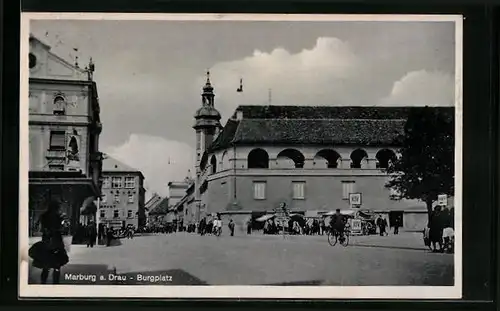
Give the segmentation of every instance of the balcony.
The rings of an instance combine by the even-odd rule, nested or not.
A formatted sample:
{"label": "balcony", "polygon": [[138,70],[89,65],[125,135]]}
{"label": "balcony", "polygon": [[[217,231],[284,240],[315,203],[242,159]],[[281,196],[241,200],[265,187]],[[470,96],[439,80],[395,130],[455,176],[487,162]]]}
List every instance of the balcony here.
{"label": "balcony", "polygon": [[47,150],[46,153],[46,158],[61,158],[65,159],[66,157],[66,150],[62,149],[63,150]]}

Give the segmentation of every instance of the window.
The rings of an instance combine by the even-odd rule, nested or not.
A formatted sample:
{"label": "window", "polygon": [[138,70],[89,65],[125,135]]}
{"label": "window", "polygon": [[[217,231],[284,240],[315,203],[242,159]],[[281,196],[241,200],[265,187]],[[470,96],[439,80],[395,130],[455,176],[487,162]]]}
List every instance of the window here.
{"label": "window", "polygon": [[125,188],[135,188],[135,178],[133,177],[125,177]]}
{"label": "window", "polygon": [[51,131],[50,136],[50,150],[65,150],[66,148],[66,142],[65,144],[66,135],[64,131]]}
{"label": "window", "polygon": [[114,218],[119,218],[119,210],[114,210],[113,215]]}
{"label": "window", "polygon": [[266,197],[266,182],[254,182],[253,187],[254,185],[254,199],[259,200],[264,200]]}
{"label": "window", "polygon": [[134,203],[134,194],[128,194],[128,203]]}
{"label": "window", "polygon": [[127,213],[127,218],[132,218],[133,217],[132,214],[132,210],[128,210]]}
{"label": "window", "polygon": [[103,183],[102,187],[105,188],[109,188],[110,186],[110,178],[108,177],[104,177],[103,182]]}
{"label": "window", "polygon": [[64,165],[60,164],[56,164],[58,165],[49,165],[49,170],[54,171],[64,171]]}
{"label": "window", "polygon": [[342,198],[345,200],[349,200],[349,194],[351,193],[355,193],[355,182],[353,181],[342,181],[342,189],[343,193]]}
{"label": "window", "polygon": [[122,177],[112,177],[112,188],[122,188]]}
{"label": "window", "polygon": [[305,199],[305,182],[292,182],[293,188],[293,199]]}
{"label": "window", "polygon": [[101,210],[100,211],[100,218],[105,218],[105,210],[103,209]]}
{"label": "window", "polygon": [[106,203],[107,201],[107,194],[102,194],[101,201],[102,203]]}
{"label": "window", "polygon": [[120,202],[120,198],[119,193],[118,191],[114,196],[114,201],[115,203],[119,203]]}
{"label": "window", "polygon": [[54,99],[54,103],[53,114],[56,115],[64,115],[65,113],[65,109],[66,103],[65,99],[61,96],[56,96]]}

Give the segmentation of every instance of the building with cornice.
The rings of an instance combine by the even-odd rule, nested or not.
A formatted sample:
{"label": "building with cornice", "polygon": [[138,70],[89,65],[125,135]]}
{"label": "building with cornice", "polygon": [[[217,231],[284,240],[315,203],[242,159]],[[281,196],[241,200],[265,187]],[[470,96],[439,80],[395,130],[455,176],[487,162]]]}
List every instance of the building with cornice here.
{"label": "building with cornice", "polygon": [[[352,207],[349,199],[353,193],[362,200],[356,208],[389,215],[389,221],[394,217],[403,217],[403,227],[410,230],[420,230],[426,225],[427,215],[425,204],[417,200],[400,199],[397,193],[384,187],[389,178],[384,169],[397,157],[400,146],[396,138],[402,132],[411,107],[252,106],[239,106],[222,129],[220,123],[220,113],[215,109],[213,87],[208,77],[202,96],[202,106],[195,114],[195,129],[197,138],[195,196],[194,203],[189,206],[196,220],[205,215],[219,213],[233,219],[239,229],[243,230],[244,222],[250,217],[255,218],[272,211],[284,201],[291,211],[313,216],[338,209],[348,209]],[[453,119],[454,107],[438,107],[443,112]]]}
{"label": "building with cornice", "polygon": [[99,206],[99,223],[117,228],[125,227],[131,225],[137,228],[142,227],[146,224],[145,201],[144,175],[137,169],[131,167],[105,154],[103,161],[103,178],[101,202]]}
{"label": "building with cornice", "polygon": [[76,64],[72,64],[51,52],[51,47],[34,36],[29,36],[29,58],[29,78],[29,103],[29,213],[30,235],[40,234],[39,217],[45,211],[50,200],[55,200],[61,203],[61,211],[70,223],[70,232],[75,234],[82,215],[87,215],[86,219],[94,219],[96,211],[95,201],[100,195],[102,164],[102,156],[99,150],[99,138],[102,128],[100,120],[100,109],[96,83],[93,79],[94,65],[91,59],[86,68],[81,68]]}

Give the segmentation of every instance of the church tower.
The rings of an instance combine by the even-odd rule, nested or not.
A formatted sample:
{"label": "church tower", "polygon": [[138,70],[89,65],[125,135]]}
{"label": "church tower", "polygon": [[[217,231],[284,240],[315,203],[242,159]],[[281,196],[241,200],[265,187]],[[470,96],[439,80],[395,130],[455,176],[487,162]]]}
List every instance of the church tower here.
{"label": "church tower", "polygon": [[193,127],[196,132],[196,173],[200,173],[199,168],[202,155],[212,143],[221,127],[220,121],[221,117],[220,113],[214,108],[214,99],[215,95],[213,91],[214,90],[210,80],[210,72],[207,72],[207,78],[205,86],[203,87],[202,100],[202,106],[195,112],[195,123]]}
{"label": "church tower", "polygon": [[201,205],[200,182],[200,177],[201,171],[200,164],[203,154],[209,147],[222,127],[220,122],[221,116],[214,106],[214,94],[210,79],[210,72],[207,72],[207,77],[205,86],[203,87],[202,100],[202,105],[196,112],[194,117],[195,121],[193,128],[196,132],[196,156],[195,167],[196,171],[195,184],[195,199],[197,207],[197,222],[199,219],[201,210],[204,209]]}

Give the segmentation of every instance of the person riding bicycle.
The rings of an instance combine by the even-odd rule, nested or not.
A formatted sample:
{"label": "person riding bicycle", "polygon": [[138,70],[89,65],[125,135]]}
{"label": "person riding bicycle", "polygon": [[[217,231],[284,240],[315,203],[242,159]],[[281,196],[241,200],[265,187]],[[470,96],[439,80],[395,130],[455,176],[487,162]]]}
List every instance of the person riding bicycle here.
{"label": "person riding bicycle", "polygon": [[344,234],[345,228],[347,221],[346,217],[340,213],[340,209],[336,209],[336,213],[331,217],[330,223],[330,227],[332,231],[337,233],[340,239],[344,239]]}

